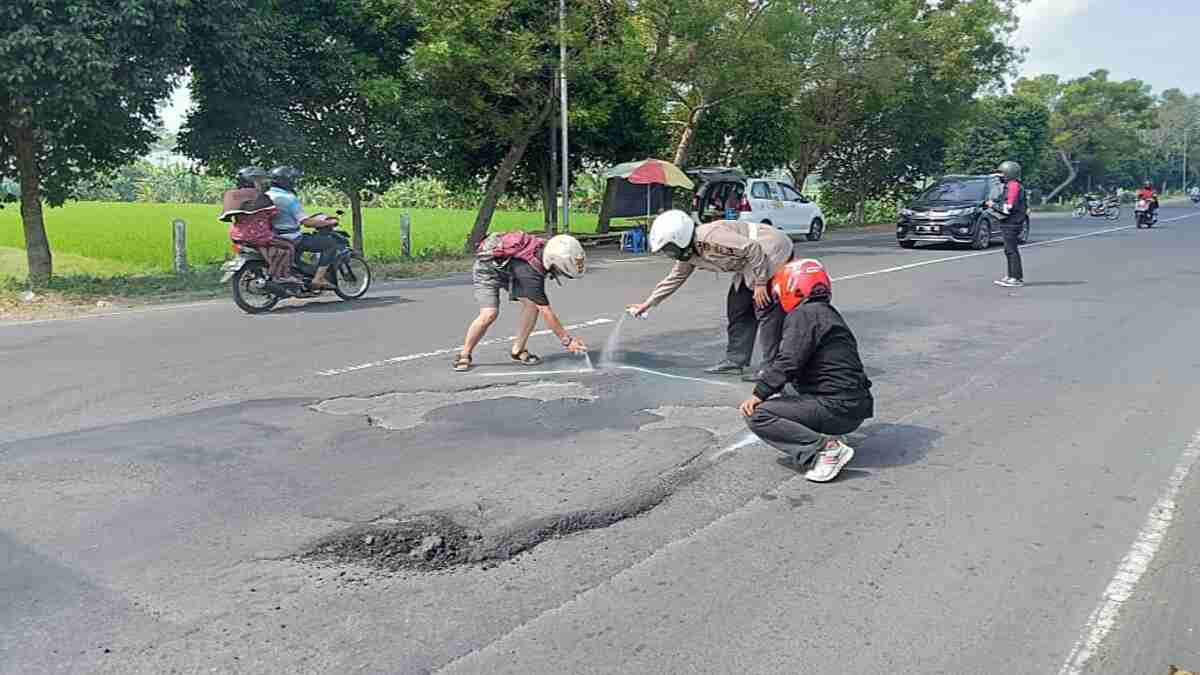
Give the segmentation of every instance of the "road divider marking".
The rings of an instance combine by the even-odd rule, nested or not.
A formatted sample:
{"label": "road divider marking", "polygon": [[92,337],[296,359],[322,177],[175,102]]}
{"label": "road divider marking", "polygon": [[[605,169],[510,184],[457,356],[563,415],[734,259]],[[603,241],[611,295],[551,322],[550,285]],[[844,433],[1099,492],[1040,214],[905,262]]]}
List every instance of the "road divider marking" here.
{"label": "road divider marking", "polygon": [[[418,353],[392,357],[383,360],[326,370],[317,371],[317,375],[328,376],[338,375],[425,358],[459,353],[462,347],[453,347]],[[563,327],[568,330],[579,330],[614,323],[613,319],[603,317]],[[486,346],[512,341],[516,336],[511,336],[507,338],[497,338],[481,341],[478,346]],[[547,330],[542,330],[531,333],[531,337],[550,335],[553,331]]]}
{"label": "road divider marking", "polygon": [[1117,624],[1121,609],[1131,596],[1156,555],[1172,523],[1177,505],[1178,494],[1200,455],[1200,431],[1197,431],[1183,452],[1167,482],[1166,490],[1152,508],[1145,523],[1139,532],[1131,548],[1121,561],[1114,576],[1102,595],[1102,600],[1089,617],[1082,635],[1073,648],[1059,672],[1059,675],[1081,675],[1088,666],[1091,659]]}
{"label": "road divider marking", "polygon": [[[1002,249],[994,249],[944,257],[838,277],[834,277],[833,281],[845,281],[893,273],[948,262],[1003,253]],[[394,357],[373,362],[326,370],[317,371],[318,375],[327,376],[338,375],[431,357],[448,355],[457,353],[461,348],[454,347]],[[1023,249],[1038,247],[1087,238],[1132,229],[1135,225],[1127,225],[1021,245]],[[569,330],[576,330],[614,323],[615,319],[604,317],[565,327]],[[690,378],[642,369],[666,377],[677,379],[686,379],[724,386],[734,386],[730,384],[698,378]],[[478,346],[487,346],[512,341],[513,337],[484,340]],[[1199,212],[1159,221],[1164,223],[1200,216]],[[530,336],[540,336],[549,335],[551,331],[543,330],[535,332]],[[641,259],[622,259],[627,261],[652,259],[648,257]],[[621,366],[630,369],[639,369],[632,366]]]}

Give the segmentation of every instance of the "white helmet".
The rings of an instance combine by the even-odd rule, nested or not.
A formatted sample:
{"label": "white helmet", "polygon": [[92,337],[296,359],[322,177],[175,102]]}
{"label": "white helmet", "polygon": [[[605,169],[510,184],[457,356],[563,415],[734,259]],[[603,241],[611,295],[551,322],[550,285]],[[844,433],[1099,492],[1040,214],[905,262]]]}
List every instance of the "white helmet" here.
{"label": "white helmet", "polygon": [[672,258],[679,260],[686,260],[690,255],[690,248],[694,236],[695,224],[690,215],[680,210],[669,210],[656,217],[651,227],[649,235],[649,245],[652,253],[662,252]]}
{"label": "white helmet", "polygon": [[552,271],[556,274],[575,279],[583,276],[585,272],[586,254],[580,242],[572,236],[563,234],[552,237],[546,244],[543,250],[542,257],[543,264],[547,271]]}

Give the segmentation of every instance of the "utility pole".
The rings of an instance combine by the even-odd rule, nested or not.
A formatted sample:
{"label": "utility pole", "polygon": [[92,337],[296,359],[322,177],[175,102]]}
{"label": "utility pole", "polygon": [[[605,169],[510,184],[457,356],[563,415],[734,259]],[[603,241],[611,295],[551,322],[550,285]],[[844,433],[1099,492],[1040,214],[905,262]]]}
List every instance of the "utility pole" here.
{"label": "utility pole", "polygon": [[1190,134],[1190,127],[1185,127],[1185,138],[1183,156],[1182,181],[1182,189],[1185,193],[1188,188],[1188,175],[1187,171],[1189,138]]}
{"label": "utility pole", "polygon": [[560,88],[561,128],[561,181],[562,201],[561,228],[564,233],[570,233],[569,218],[569,157],[568,134],[568,103],[566,68],[565,25],[565,0],[559,0],[560,46],[560,63],[559,68]]}

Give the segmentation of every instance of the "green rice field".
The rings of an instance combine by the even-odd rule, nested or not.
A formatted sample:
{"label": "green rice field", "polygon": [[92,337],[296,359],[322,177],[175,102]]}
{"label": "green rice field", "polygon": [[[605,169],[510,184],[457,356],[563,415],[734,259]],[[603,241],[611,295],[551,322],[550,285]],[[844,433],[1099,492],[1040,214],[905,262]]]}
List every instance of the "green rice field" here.
{"label": "green rice field", "polygon": [[[127,274],[170,271],[172,266],[172,221],[178,217],[187,222],[188,263],[198,266],[222,261],[230,251],[228,225],[217,220],[219,206],[204,204],[170,204],[71,202],[61,208],[47,208],[45,212],[46,229],[54,254],[69,254],[75,265],[83,265],[91,273]],[[403,213],[410,213],[412,218],[413,253],[459,250],[465,241],[476,214],[474,210],[371,208],[364,210],[365,246],[368,256],[396,257],[400,251],[400,220]],[[11,205],[0,211],[0,247],[23,249],[24,241],[18,207]],[[519,229],[538,230],[542,225],[542,213],[506,212],[496,212],[492,222],[492,231]],[[595,231],[596,214],[572,214],[572,231],[581,232]],[[323,211],[332,213],[333,209],[309,208],[310,212]],[[348,214],[342,218],[348,231],[350,226]]]}

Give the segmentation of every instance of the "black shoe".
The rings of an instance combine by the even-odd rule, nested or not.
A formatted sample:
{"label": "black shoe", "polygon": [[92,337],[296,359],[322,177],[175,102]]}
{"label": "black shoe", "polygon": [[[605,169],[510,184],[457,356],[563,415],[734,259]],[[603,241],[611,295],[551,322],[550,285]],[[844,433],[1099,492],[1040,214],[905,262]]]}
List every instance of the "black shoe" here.
{"label": "black shoe", "polygon": [[733,374],[740,375],[743,371],[743,367],[727,359],[726,359],[703,371],[710,374]]}

